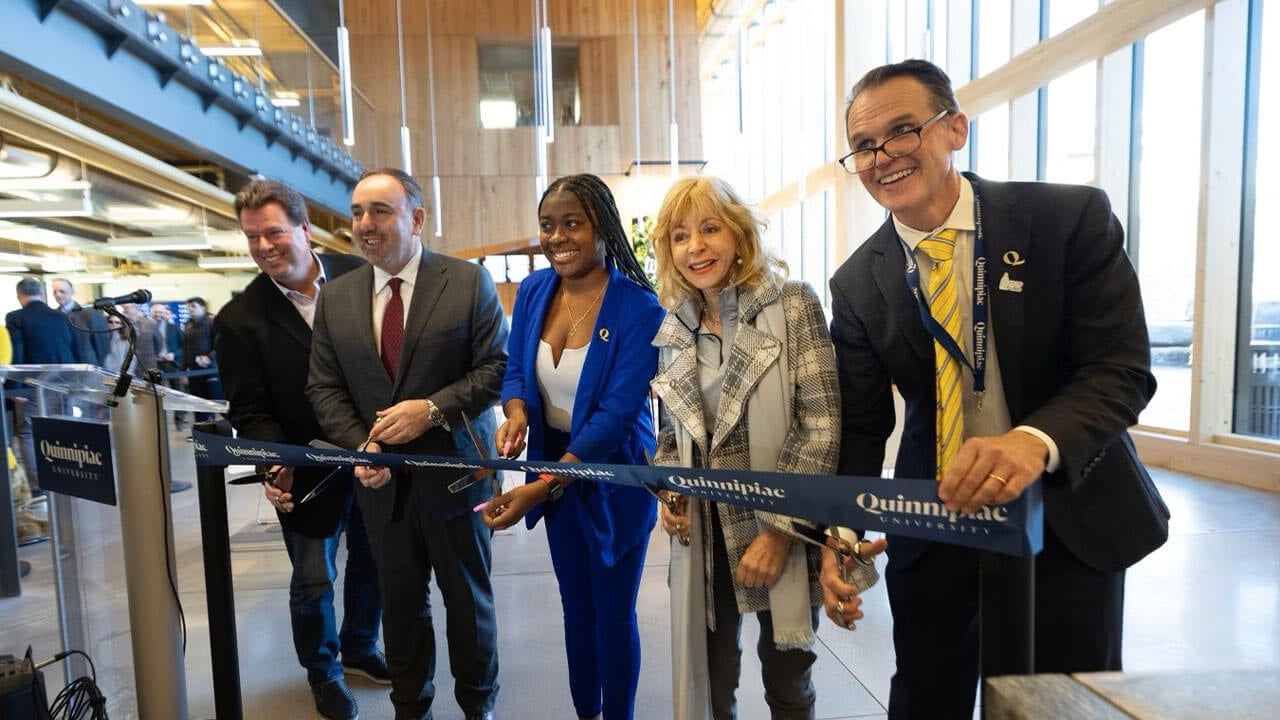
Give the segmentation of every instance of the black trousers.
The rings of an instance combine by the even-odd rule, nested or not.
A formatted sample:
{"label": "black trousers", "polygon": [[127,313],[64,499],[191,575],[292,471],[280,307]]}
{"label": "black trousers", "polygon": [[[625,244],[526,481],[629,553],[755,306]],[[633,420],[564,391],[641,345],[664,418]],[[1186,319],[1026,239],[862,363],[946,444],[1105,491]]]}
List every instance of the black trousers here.
{"label": "black trousers", "polygon": [[[372,491],[357,484],[358,502],[365,520],[376,562],[383,603],[383,627],[385,652],[392,681],[391,698],[397,720],[429,720],[435,693],[436,648],[429,585],[433,571],[445,606],[448,651],[457,703],[465,715],[478,715],[492,710],[498,688],[496,618],[490,574],[491,564],[490,529],[471,511],[443,521],[432,517],[424,483],[398,478],[391,484]],[[399,493],[402,507],[389,522],[374,509]]]}
{"label": "black trousers", "polygon": [[[889,720],[924,719],[933,720],[972,719],[982,658],[980,616],[981,588],[978,551],[936,542],[908,567],[899,567],[891,558],[885,576],[892,611],[897,668],[891,683]],[[1035,673],[1057,673],[1121,670],[1124,571],[1100,572],[1078,561],[1046,526],[1044,550],[1035,559]],[[986,658],[988,665],[1007,666],[1000,658]]]}

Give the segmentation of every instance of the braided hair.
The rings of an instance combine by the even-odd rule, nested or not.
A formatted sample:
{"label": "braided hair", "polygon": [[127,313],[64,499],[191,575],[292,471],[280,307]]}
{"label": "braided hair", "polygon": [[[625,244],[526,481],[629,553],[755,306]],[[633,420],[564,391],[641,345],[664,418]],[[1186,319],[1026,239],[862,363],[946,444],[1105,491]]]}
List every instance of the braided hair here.
{"label": "braided hair", "polygon": [[635,256],[631,244],[624,231],[614,197],[608,186],[597,176],[590,174],[579,174],[558,178],[548,186],[539,202],[539,213],[547,197],[554,192],[569,192],[577,198],[591,223],[597,237],[604,245],[606,264],[616,268],[624,275],[651,292],[656,292]]}

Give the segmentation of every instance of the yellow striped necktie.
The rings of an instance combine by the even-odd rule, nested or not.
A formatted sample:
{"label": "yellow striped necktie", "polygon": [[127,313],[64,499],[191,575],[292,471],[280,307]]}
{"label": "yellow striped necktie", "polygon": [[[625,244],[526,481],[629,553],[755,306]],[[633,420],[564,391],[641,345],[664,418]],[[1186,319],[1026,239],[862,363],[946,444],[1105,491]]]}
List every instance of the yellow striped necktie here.
{"label": "yellow striped necktie", "polygon": [[[932,259],[934,264],[928,280],[927,299],[931,315],[961,347],[960,336],[961,321],[953,259],[957,233],[955,229],[947,228],[922,240],[917,247]],[[943,470],[955,456],[962,441],[962,425],[961,366],[935,338],[936,399],[937,477],[941,478]]]}

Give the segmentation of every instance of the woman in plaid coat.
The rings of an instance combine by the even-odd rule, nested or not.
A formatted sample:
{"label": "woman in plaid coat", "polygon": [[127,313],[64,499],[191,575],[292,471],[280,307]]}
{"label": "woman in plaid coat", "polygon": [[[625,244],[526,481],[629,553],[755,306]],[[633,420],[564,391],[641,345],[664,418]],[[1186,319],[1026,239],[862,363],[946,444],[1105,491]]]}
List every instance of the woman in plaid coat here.
{"label": "woman in plaid coat", "polygon": [[[840,408],[834,353],[820,303],[810,286],[785,280],[786,266],[762,250],[759,220],[724,181],[706,176],[681,179],[669,190],[658,216],[654,233],[660,298],[669,311],[653,343],[659,347],[659,370],[651,384],[664,408],[655,464],[829,474],[837,468]],[[675,513],[660,504],[662,527],[681,541],[671,545],[674,717],[734,719],[741,651],[738,639],[742,614],[755,613],[761,626],[760,656],[767,700],[774,718],[813,718],[815,695],[810,669],[816,657],[812,649],[822,599],[818,554],[788,534],[792,518],[722,503],[682,498]]]}

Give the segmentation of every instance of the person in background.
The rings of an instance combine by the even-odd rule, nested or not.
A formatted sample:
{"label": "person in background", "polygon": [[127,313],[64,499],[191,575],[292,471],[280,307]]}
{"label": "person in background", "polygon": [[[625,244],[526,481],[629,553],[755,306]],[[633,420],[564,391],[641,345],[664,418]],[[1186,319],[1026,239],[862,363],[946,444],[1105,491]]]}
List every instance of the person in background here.
{"label": "person in background", "polygon": [[[78,360],[73,329],[66,316],[46,304],[43,282],[34,277],[26,276],[16,284],[16,293],[20,308],[7,314],[5,320],[11,344],[13,364],[61,364],[74,363]],[[35,495],[41,495],[36,468],[34,445],[29,414],[35,410],[27,398],[13,396],[14,429],[21,461]],[[19,387],[11,382],[13,388]]]}
{"label": "person in background", "polygon": [[[181,356],[184,370],[216,370],[216,357],[213,344],[213,335],[214,325],[212,317],[208,313],[208,307],[204,298],[198,296],[187,299],[188,320],[183,329],[183,344]],[[188,390],[192,395],[208,399],[222,399],[221,386],[217,375],[204,373],[187,377]],[[211,418],[212,413],[195,413],[195,422]]]}
{"label": "person in background", "polygon": [[[965,146],[970,125],[944,72],[928,61],[912,60],[873,69],[854,85],[843,119],[851,152],[840,161],[891,216],[832,276],[832,325],[843,401],[840,474],[880,476],[895,417],[893,389],[906,401],[903,431],[894,469],[895,477],[938,479],[938,497],[951,513],[1011,502],[1037,482],[1043,492],[1044,548],[1034,561],[1035,672],[1120,671],[1125,570],[1167,540],[1169,511],[1137,456],[1127,432],[1155,391],[1139,281],[1125,253],[1122,230],[1103,191],[1084,186],[992,182],[957,170],[954,154]],[[889,699],[889,718],[968,719],[973,714],[980,667],[990,674],[1023,670],[1017,658],[1001,652],[1000,634],[979,628],[984,595],[1003,584],[1008,559],[959,546],[891,535],[886,581],[893,618],[896,663]],[[823,580],[833,595],[846,592],[827,561]]]}
{"label": "person in background", "polygon": [[[157,356],[157,367],[163,373],[175,373],[182,369],[182,349],[184,338],[182,329],[174,320],[173,314],[167,303],[153,302],[150,308],[150,314],[158,329],[163,349]],[[173,377],[165,379],[166,384],[175,391],[182,388],[181,378]],[[181,412],[174,412],[174,427],[180,431],[186,428]]]}
{"label": "person in background", "polygon": [[[32,492],[25,470],[17,461],[17,457],[11,448],[5,448],[10,479],[10,490],[18,545],[22,546],[49,539],[49,521],[37,516],[32,509],[33,501]],[[7,330],[0,327],[0,365],[12,364],[12,347]],[[19,577],[28,575],[31,570],[31,563],[25,560],[19,560]]]}
{"label": "person in background", "polygon": [[[834,356],[820,302],[808,284],[786,281],[786,264],[768,255],[761,243],[761,222],[725,181],[708,176],[679,179],[669,190],[658,213],[654,234],[660,296],[669,310],[653,343],[659,348],[659,369],[651,384],[665,411],[654,463],[699,468],[757,469],[790,473],[832,473],[839,452],[839,397]],[[663,530],[683,540],[671,548],[674,716],[683,720],[734,719],[741,655],[739,637],[743,613],[755,613],[760,626],[759,655],[770,713],[775,720],[813,719],[816,694],[811,675],[822,590],[818,583],[819,553],[790,536],[792,518],[722,503],[684,498],[675,512],[660,504]],[[856,595],[840,605],[843,626],[860,616]],[[884,546],[881,539],[862,548],[866,561]]]}
{"label": "person in background", "polygon": [[135,353],[137,361],[135,373],[138,377],[146,379],[147,372],[158,369],[158,358],[165,350],[164,338],[160,334],[157,324],[149,317],[141,311],[135,303],[127,303],[119,306],[120,311],[134,328],[135,336]]}
{"label": "person in background", "polygon": [[[522,282],[515,301],[502,396],[505,421],[495,433],[498,454],[517,456],[527,445],[529,460],[643,465],[655,446],[647,383],[656,369],[657,353],[651,342],[664,314],[623,230],[613,196],[605,183],[594,175],[576,175],[557,179],[545,191],[538,207],[540,248],[552,266],[534,273]],[[578,718],[632,719],[641,661],[635,609],[648,538],[656,517],[654,500],[644,489],[541,475],[489,501],[484,510],[485,523],[496,529],[509,527],[524,517],[530,529],[543,517],[560,591],[571,694]]]}
{"label": "person in background", "polygon": [[[253,180],[235,196],[234,207],[253,259],[261,271],[216,317],[214,347],[219,361],[219,374],[229,402],[228,418],[241,438],[301,445],[327,438],[305,394],[316,301],[324,283],[365,264],[357,255],[320,255],[312,252],[305,200],[300,194],[276,180]],[[288,596],[293,643],[300,665],[304,668],[318,714],[330,720],[349,720],[358,716],[358,706],[343,677],[355,674],[383,685],[391,683],[385,659],[376,646],[381,617],[376,570],[360,513],[354,502],[352,471],[339,468],[337,477],[329,478],[331,468],[276,466],[268,468],[274,479],[263,484],[265,495],[277,512],[292,569]],[[342,627],[337,624],[334,600],[339,542],[346,534]],[[329,484],[309,501],[299,503],[328,478]]]}
{"label": "person in background", "polygon": [[107,353],[103,360],[102,367],[114,373],[121,372],[127,372],[136,376],[139,364],[136,352],[127,369],[123,366],[130,347],[127,330],[119,317],[115,316],[108,316],[106,320],[109,336],[109,344]]}
{"label": "person in background", "polygon": [[91,308],[85,309],[74,298],[74,285],[66,278],[56,278],[49,282],[58,310],[67,315],[75,331],[76,355],[79,362],[102,366],[106,366],[104,361],[110,342],[105,313]]}

